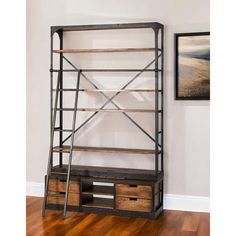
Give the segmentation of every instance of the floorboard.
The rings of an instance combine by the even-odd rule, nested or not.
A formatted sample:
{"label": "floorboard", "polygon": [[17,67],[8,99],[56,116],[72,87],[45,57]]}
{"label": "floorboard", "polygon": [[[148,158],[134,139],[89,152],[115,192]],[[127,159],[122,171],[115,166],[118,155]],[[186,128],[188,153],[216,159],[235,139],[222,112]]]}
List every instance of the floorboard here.
{"label": "floorboard", "polygon": [[166,210],[155,220],[151,220],[139,218],[121,217],[111,215],[78,213],[68,212],[67,218],[64,221],[61,216],[61,211],[55,211],[47,210],[44,219],[41,215],[42,198],[34,197],[27,197],[26,200],[27,210],[26,208],[27,215],[26,226],[27,232],[27,236],[75,236],[79,235],[84,236],[160,236],[210,236],[210,214],[206,213],[200,213]]}

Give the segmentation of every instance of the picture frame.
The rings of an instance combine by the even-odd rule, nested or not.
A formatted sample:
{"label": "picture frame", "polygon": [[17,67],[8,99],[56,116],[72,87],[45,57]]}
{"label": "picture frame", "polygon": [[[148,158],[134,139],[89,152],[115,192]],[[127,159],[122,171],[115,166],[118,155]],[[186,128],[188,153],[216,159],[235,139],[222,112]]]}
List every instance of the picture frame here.
{"label": "picture frame", "polygon": [[195,32],[193,33],[178,33],[174,34],[175,48],[175,100],[210,100],[210,32]]}

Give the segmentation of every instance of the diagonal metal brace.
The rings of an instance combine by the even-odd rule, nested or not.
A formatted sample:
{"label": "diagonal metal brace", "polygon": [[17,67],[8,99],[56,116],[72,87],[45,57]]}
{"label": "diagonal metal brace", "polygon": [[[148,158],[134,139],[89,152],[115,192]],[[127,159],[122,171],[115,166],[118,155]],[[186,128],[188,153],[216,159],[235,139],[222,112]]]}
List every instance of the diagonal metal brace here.
{"label": "diagonal metal brace", "polygon": [[[120,92],[115,93],[110,99],[104,92],[100,91],[101,94],[103,94],[103,96],[107,98],[107,100],[100,109],[103,109],[110,101],[117,109],[121,109],[120,108],[113,100]],[[149,134],[135,121],[126,113],[125,112],[121,112],[133,123],[144,133],[154,142],[155,142],[155,139]],[[124,89],[137,78],[149,67],[153,64],[155,60],[153,60],[142,70],[137,74],[124,86],[120,89]],[[95,116],[98,112],[99,111],[96,111],[84,122],[74,131],[76,132],[81,128]],[[93,85],[94,88],[99,89],[90,79],[81,72],[81,74],[89,83]],[[76,66],[70,62],[67,58],[63,56],[63,57],[74,69],[78,70]],[[68,137],[63,140],[63,143],[67,141],[71,136],[70,134]]]}

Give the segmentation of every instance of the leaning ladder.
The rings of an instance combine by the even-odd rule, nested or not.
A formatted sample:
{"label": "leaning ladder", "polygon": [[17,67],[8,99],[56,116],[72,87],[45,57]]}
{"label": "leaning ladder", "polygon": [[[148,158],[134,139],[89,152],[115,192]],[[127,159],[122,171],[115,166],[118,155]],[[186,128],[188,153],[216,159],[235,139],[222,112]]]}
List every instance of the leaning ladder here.
{"label": "leaning ladder", "polygon": [[[70,180],[72,158],[74,143],[74,136],[76,128],[76,118],[78,107],[78,97],[79,93],[80,77],[81,71],[79,70],[78,72],[76,88],[75,99],[73,113],[73,117],[71,135],[71,140],[70,147],[68,164],[68,168],[67,173],[61,172],[54,172],[52,171],[53,155],[54,150],[53,152],[54,135],[56,128],[55,129],[56,121],[56,115],[58,110],[62,110],[57,108],[58,104],[58,98],[60,89],[61,73],[63,72],[59,72],[58,74],[55,99],[53,114],[52,129],[50,142],[49,155],[48,162],[46,179],[45,183],[44,198],[43,202],[42,215],[45,216],[45,212],[47,203],[47,200],[48,196],[60,197],[64,197],[64,199],[63,218],[66,218],[67,208],[68,197]],[[67,176],[66,181],[66,189],[65,194],[49,194],[48,191],[48,186],[50,177],[54,175],[60,176],[59,175]]]}

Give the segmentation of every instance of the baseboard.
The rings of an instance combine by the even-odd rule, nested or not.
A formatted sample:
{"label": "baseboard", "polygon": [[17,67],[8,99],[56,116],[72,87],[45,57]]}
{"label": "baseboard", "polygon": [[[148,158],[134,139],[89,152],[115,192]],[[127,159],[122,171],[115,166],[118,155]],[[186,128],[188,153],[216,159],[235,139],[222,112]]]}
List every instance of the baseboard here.
{"label": "baseboard", "polygon": [[[209,197],[195,196],[182,195],[170,194],[164,194],[164,209],[175,210],[187,211],[200,212],[209,212],[210,210],[210,199]],[[27,196],[33,196],[42,197],[44,192],[44,183],[31,182],[27,182],[26,192]]]}
{"label": "baseboard", "polygon": [[210,197],[195,196],[183,195],[168,194],[164,194],[164,209],[177,210],[185,211],[202,212],[210,212]]}

